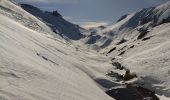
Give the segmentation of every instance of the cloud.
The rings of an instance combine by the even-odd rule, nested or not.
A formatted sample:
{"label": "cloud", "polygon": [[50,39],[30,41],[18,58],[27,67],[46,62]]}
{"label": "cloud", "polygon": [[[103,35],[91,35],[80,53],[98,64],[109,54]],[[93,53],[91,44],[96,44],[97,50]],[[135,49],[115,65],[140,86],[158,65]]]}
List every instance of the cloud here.
{"label": "cloud", "polygon": [[98,27],[102,25],[108,25],[108,23],[106,22],[94,22],[90,21],[92,22],[84,22],[80,23],[80,26],[87,29],[95,27]]}
{"label": "cloud", "polygon": [[42,3],[46,4],[59,3],[78,3],[79,0],[18,0],[19,2],[24,3]]}
{"label": "cloud", "polygon": [[63,16],[63,18],[69,21],[73,21],[75,19],[73,17],[69,16]]}
{"label": "cloud", "polygon": [[100,26],[103,25],[108,25],[109,23],[105,21],[93,21],[86,19],[79,19],[69,16],[64,16],[62,17],[68,21],[73,22],[71,23],[77,24],[86,29],[87,29]]}
{"label": "cloud", "polygon": [[146,2],[150,4],[154,3],[158,3],[163,2],[161,3],[168,1],[170,1],[170,0],[145,0]]}

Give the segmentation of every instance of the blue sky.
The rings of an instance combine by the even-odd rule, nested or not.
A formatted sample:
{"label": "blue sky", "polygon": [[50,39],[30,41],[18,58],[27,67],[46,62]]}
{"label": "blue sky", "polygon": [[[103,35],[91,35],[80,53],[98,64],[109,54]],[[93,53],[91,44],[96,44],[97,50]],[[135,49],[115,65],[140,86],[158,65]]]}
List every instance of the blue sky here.
{"label": "blue sky", "polygon": [[104,25],[108,23],[114,23],[120,17],[125,14],[131,13],[135,11],[137,11],[143,8],[154,6],[158,5],[167,1],[169,0],[20,0],[20,2],[24,3],[28,3],[40,8],[41,9],[50,11],[57,10],[68,20],[74,23],[81,25],[85,27],[89,27],[99,25],[101,24]]}

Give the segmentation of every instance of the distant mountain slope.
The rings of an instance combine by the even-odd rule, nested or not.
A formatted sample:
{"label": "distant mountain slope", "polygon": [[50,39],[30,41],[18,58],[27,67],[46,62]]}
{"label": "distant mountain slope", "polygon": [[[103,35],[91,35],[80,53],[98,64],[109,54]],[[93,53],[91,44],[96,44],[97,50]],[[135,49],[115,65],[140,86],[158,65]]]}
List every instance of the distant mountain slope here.
{"label": "distant mountain slope", "polygon": [[84,37],[84,36],[81,31],[83,31],[83,29],[77,25],[73,24],[69,22],[64,19],[63,18],[57,11],[51,12],[49,12],[43,11],[31,5],[25,4],[21,4],[21,7],[27,11],[43,21],[44,22],[49,26],[51,27],[53,31],[59,34],[63,37],[66,37],[73,40],[78,40]]}
{"label": "distant mountain slope", "polygon": [[[154,27],[161,24],[170,22],[170,1],[167,2],[157,7],[155,7],[145,8],[135,13],[129,15],[123,16],[122,15],[123,19],[122,21],[122,19],[120,20],[115,24],[111,27],[105,30],[109,30],[113,32],[115,31],[115,26],[116,26],[118,30],[115,34],[118,33],[122,33],[123,31],[121,30],[132,30],[138,27],[139,26]],[[119,24],[121,22],[124,22],[120,25],[116,25]],[[130,16],[130,18],[127,17]]]}
{"label": "distant mountain slope", "polygon": [[[101,30],[97,28],[96,28],[89,30],[92,33],[85,40],[86,45],[87,45],[91,48],[97,50],[99,53],[104,54],[109,57],[112,58],[113,64],[119,62],[126,69],[130,69],[130,71],[136,73],[143,83],[142,86],[146,87],[156,92],[156,94],[163,95],[170,97],[170,41],[170,1],[167,2],[156,7],[146,8],[134,13],[126,15],[120,18],[115,24],[108,26],[105,28]],[[118,72],[121,70],[117,69],[113,69],[112,73],[113,72]],[[160,99],[163,100],[165,99]]]}
{"label": "distant mountain slope", "polygon": [[131,71],[137,73],[138,77],[142,78],[144,82],[143,86],[153,90],[154,91],[158,94],[160,95],[164,95],[170,97],[170,50],[170,19],[169,21],[170,15],[170,2],[161,5],[157,7],[147,8],[146,8],[135,13],[129,15],[118,22],[116,24],[106,28],[103,32],[104,33],[110,36],[109,33],[113,33],[112,39],[112,43],[108,46],[106,48],[100,49],[100,53],[101,53],[105,54],[113,59],[113,62],[118,62],[122,64],[126,69],[130,69]]}
{"label": "distant mountain slope", "polygon": [[170,22],[170,1],[168,1],[168,2],[157,7],[154,7],[142,9],[142,10],[134,14],[134,16],[132,17],[118,29],[121,30],[125,28],[129,28],[133,29],[141,25],[149,24],[148,25],[148,27],[153,27],[161,24]]}
{"label": "distant mountain slope", "polygon": [[[96,32],[100,37],[101,38],[96,38],[95,43],[91,45],[98,46],[98,49],[104,49],[101,47],[107,47],[113,43],[116,37],[117,40],[120,36],[120,39],[123,38],[129,39],[138,34],[130,34],[134,31],[139,30],[137,31],[142,31],[144,29],[150,29],[154,27],[165,23],[169,23],[170,21],[170,1],[167,2],[159,6],[155,7],[146,8],[134,13],[127,15],[122,16],[116,23],[105,28],[104,30]],[[104,46],[108,40],[112,41],[111,42],[105,46]],[[103,41],[103,39],[104,37],[105,41]],[[90,37],[89,40],[91,40]]]}

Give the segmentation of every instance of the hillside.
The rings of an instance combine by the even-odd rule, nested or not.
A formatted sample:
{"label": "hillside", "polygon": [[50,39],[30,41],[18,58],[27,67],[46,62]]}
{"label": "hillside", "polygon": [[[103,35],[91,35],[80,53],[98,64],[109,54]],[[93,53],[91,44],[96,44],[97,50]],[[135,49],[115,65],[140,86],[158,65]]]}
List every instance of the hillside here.
{"label": "hillside", "polygon": [[19,4],[11,0],[0,0],[0,81],[0,100],[79,100],[158,100],[169,100],[170,96],[170,35],[170,1],[157,7],[146,8],[133,13],[124,15],[115,23],[109,26],[102,26],[86,30],[65,20],[57,11],[51,12],[43,11],[31,5],[25,4]]}
{"label": "hillside", "polygon": [[[136,12],[129,14],[127,14],[123,16],[114,24],[106,27],[105,29],[101,30],[97,30],[97,32],[95,32],[91,31],[92,34],[96,34],[98,35],[94,35],[93,40],[96,39],[95,42],[92,43],[93,44],[89,46],[92,46],[97,47],[98,50],[103,49],[109,46],[109,45],[116,44],[116,42],[118,42],[122,39],[131,40],[129,39],[137,37],[140,34],[140,31],[147,30],[145,29],[149,30],[153,28],[154,27],[158,26],[162,24],[165,24],[170,22],[170,1],[166,2],[166,3],[156,7],[145,8]],[[87,38],[86,41],[90,41],[91,40],[91,36],[90,38]],[[87,42],[87,44],[91,44],[91,43]],[[135,32],[135,31],[139,31],[139,32]]]}
{"label": "hillside", "polygon": [[[35,27],[33,31],[31,26],[30,28],[24,26],[28,26],[28,21],[25,22],[24,20],[20,21],[17,18],[20,16],[14,15],[9,12],[8,14],[12,14],[8,17],[3,13],[0,14],[0,77],[0,100],[61,100],[77,100],[114,100],[103,92],[94,81],[98,77],[104,76],[104,73],[110,65],[106,62],[110,61],[106,57],[97,55],[97,54],[89,52],[86,50],[77,50],[72,45],[68,44],[62,40],[56,38],[54,39],[52,35],[46,33],[46,31],[51,30],[45,24],[41,23],[39,24],[44,26],[40,31],[43,31],[43,33],[34,30],[39,30],[41,26]],[[0,5],[7,8],[11,10],[15,10],[15,13],[24,13],[24,18],[32,18],[36,24],[40,22],[40,21],[28,13],[27,13],[19,7],[6,0],[1,0]],[[6,11],[6,9],[1,9],[1,12]],[[100,65],[106,66],[104,67],[98,65]]]}
{"label": "hillside", "polygon": [[47,24],[54,32],[58,34],[62,37],[68,39],[66,38],[73,40],[79,40],[85,36],[82,33],[84,29],[80,27],[77,25],[71,23],[67,21],[56,11],[51,12],[43,11],[31,5],[25,4],[21,4],[21,6],[22,8],[38,18]]}
{"label": "hillside", "polygon": [[170,54],[169,50],[170,46],[170,33],[169,35],[170,29],[170,19],[169,21],[170,15],[170,2],[161,5],[157,7],[150,8],[146,8],[135,13],[129,15],[114,25],[109,27],[103,31],[106,35],[111,33],[115,34],[111,37],[112,41],[106,48],[101,49],[100,52],[101,53],[105,54],[113,59],[113,62],[118,62],[122,64],[126,69],[129,69],[140,77],[141,77],[144,82],[144,87],[146,87],[152,90],[156,91],[157,94],[162,95],[170,96],[170,72],[169,62],[170,58]]}

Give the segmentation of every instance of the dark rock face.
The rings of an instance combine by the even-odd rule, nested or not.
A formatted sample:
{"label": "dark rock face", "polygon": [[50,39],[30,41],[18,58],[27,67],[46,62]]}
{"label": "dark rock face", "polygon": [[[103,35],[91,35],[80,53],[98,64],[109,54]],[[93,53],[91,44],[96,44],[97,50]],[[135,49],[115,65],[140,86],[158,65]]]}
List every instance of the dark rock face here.
{"label": "dark rock face", "polygon": [[58,11],[53,11],[52,14],[57,17],[62,17],[61,14],[58,13]]}
{"label": "dark rock face", "polygon": [[138,40],[143,38],[148,34],[146,33],[140,33],[138,37],[137,38]]}
{"label": "dark rock face", "polygon": [[110,50],[109,51],[107,54],[108,54],[114,51],[115,49],[116,51],[116,47],[115,47]]}
{"label": "dark rock face", "polygon": [[111,44],[113,40],[111,39],[107,39],[104,43],[104,44],[99,47],[104,48],[110,45]]}
{"label": "dark rock face", "polygon": [[124,39],[119,40],[121,41],[116,44],[117,45],[119,45],[124,43],[128,41],[127,40],[123,38]]}
{"label": "dark rock face", "polygon": [[134,48],[136,46],[134,45],[133,45],[128,48]]}
{"label": "dark rock face", "polygon": [[87,44],[93,44],[97,42],[97,40],[101,38],[101,36],[99,35],[91,35],[89,39],[86,43]]}
{"label": "dark rock face", "polygon": [[117,62],[113,62],[112,65],[116,67],[118,69],[123,70],[124,68],[125,67],[120,64],[122,63]]}
{"label": "dark rock face", "polygon": [[132,79],[137,78],[137,75],[135,73],[131,73],[130,70],[126,69],[125,75],[123,76],[123,80],[126,81],[128,81]]}
{"label": "dark rock face", "polygon": [[121,18],[120,16],[120,20],[119,18],[117,22],[119,22],[124,19],[129,15],[127,13],[125,16],[124,14]]}
{"label": "dark rock face", "polygon": [[145,88],[138,86],[134,86],[128,85],[124,88],[119,88],[108,90],[106,93],[110,96],[117,100],[159,100],[159,99],[155,94],[154,92]]}
{"label": "dark rock face", "polygon": [[138,40],[144,38],[147,34],[149,31],[147,28],[142,28],[138,30],[140,34],[139,35],[137,38]]}
{"label": "dark rock face", "polygon": [[144,38],[141,40],[144,41],[148,40],[152,38],[152,36]]}
{"label": "dark rock face", "polygon": [[170,16],[167,18],[162,20],[161,24],[168,23],[170,22]]}
{"label": "dark rock face", "polygon": [[78,40],[85,37],[81,32],[80,30],[83,29],[77,25],[71,23],[65,20],[58,12],[58,11],[49,12],[40,10],[40,9],[35,7],[31,5],[25,4],[21,4],[21,6],[22,8],[36,17],[40,19],[49,26],[52,30],[54,32],[57,34],[58,34],[62,37],[67,37],[69,39],[74,40]]}
{"label": "dark rock face", "polygon": [[122,51],[118,56],[119,56],[123,55],[126,51]]}
{"label": "dark rock face", "polygon": [[34,10],[41,11],[41,10],[31,5],[27,4],[21,4],[21,7],[24,8],[33,9]]}

